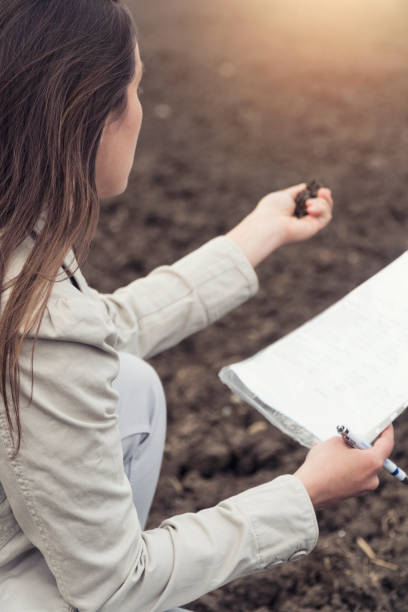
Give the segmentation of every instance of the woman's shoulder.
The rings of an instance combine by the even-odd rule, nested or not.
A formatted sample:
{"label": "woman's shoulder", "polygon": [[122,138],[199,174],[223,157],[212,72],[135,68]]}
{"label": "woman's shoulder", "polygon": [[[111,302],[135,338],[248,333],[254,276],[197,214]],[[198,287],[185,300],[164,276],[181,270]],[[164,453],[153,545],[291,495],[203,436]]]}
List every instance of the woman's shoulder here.
{"label": "woman's shoulder", "polygon": [[[106,348],[114,345],[116,332],[105,306],[97,291],[90,289],[87,285],[82,292],[73,285],[64,269],[60,268],[52,289],[41,324],[38,335],[39,338],[78,342],[92,344],[101,348]],[[15,250],[7,268],[6,281],[15,278],[20,273],[32,247],[32,242],[28,238]],[[29,333],[29,338],[36,335],[35,330]],[[80,279],[85,280],[79,270]],[[72,253],[68,259],[72,260]]]}
{"label": "woman's shoulder", "polygon": [[95,296],[88,294],[83,294],[74,288],[67,287],[57,281],[54,285],[51,295],[47,303],[45,314],[40,328],[39,337],[53,339],[69,341],[77,341],[102,347],[106,345],[114,346],[116,333],[115,329],[102,301]]}

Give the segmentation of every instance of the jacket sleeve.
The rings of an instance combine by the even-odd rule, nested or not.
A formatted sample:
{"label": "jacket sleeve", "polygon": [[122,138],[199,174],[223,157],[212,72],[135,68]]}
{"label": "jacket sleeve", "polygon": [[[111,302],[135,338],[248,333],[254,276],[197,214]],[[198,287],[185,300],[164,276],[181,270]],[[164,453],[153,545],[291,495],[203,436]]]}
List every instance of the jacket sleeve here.
{"label": "jacket sleeve", "polygon": [[137,280],[111,294],[99,294],[117,330],[116,349],[126,351],[147,358],[179,343],[182,339],[207,326],[254,295],[258,289],[258,281],[255,271],[240,248],[228,236],[220,236],[210,241],[172,265],[158,267],[146,277]]}
{"label": "jacket sleeve", "polygon": [[[233,579],[306,554],[314,547],[317,537],[317,525],[314,511],[304,487],[296,477],[288,475],[246,491],[201,512],[176,516],[165,521],[157,528],[142,533],[132,498],[131,489],[124,472],[116,412],[117,396],[111,383],[118,373],[118,356],[110,344],[115,331],[103,305],[90,298],[79,296],[74,298],[59,298],[50,304],[34,354],[35,373],[32,404],[27,402],[31,389],[29,371],[32,344],[27,339],[21,362],[21,411],[23,434],[21,450],[16,459],[12,460],[4,410],[1,410],[0,478],[15,518],[29,541],[39,550],[63,600],[81,612],[159,612],[178,605],[183,605]],[[20,589],[26,588],[22,577]]]}

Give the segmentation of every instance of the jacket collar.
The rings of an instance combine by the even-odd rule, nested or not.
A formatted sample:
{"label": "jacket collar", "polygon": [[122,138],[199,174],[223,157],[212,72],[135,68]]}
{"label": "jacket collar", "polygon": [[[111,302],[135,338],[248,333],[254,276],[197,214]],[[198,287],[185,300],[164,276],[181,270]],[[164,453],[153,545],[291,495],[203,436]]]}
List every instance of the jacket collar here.
{"label": "jacket collar", "polygon": [[[57,278],[60,279],[66,277],[67,273],[65,270],[69,271],[74,278],[81,292],[86,292],[87,284],[79,268],[78,262],[72,249],[69,249],[63,260],[63,263],[58,273]],[[31,245],[35,239],[35,234],[41,231],[44,226],[46,219],[46,212],[44,209],[40,214],[34,227],[34,231],[31,237]]]}

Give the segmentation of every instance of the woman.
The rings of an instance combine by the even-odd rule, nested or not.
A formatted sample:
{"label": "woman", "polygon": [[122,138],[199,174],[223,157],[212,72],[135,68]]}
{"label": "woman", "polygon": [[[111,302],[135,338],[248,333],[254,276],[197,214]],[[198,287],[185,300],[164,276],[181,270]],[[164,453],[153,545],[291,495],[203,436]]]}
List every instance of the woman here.
{"label": "woman", "polygon": [[235,496],[201,512],[169,518],[157,529],[143,531],[159,471],[165,431],[164,394],[155,372],[141,360],[179,342],[183,338],[209,324],[257,292],[255,266],[279,246],[311,237],[326,225],[331,216],[331,191],[324,189],[307,203],[309,216],[299,220],[293,217],[294,199],[303,184],[267,195],[239,225],[171,266],[164,266],[108,296],[89,288],[77,265],[83,261],[97,224],[99,199],[121,193],[126,188],[143,115],[137,93],[142,67],[131,14],[115,0],[10,0],[0,5],[1,255],[2,295],[0,325],[1,376],[0,507],[0,609],[9,612],[27,612],[67,610],[116,612],[164,610],[187,603],[234,578],[304,556],[315,546],[318,531],[314,509],[376,487],[378,471],[393,445],[392,428],[387,429],[371,451],[350,450],[337,437],[315,447],[295,475],[285,475]]}

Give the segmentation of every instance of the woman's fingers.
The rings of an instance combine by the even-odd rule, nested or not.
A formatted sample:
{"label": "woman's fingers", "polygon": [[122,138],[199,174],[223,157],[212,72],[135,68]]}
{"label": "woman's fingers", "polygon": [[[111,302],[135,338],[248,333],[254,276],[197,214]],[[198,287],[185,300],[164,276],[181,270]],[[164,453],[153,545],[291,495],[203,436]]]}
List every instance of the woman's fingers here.
{"label": "woman's fingers", "polygon": [[[318,198],[326,200],[332,210],[334,204],[332,197],[332,193],[330,189],[325,187],[321,187],[318,191],[317,196]],[[306,183],[303,183],[289,187],[284,190],[294,199],[295,199],[298,194],[306,188]],[[310,200],[315,200],[315,197]]]}
{"label": "woman's fingers", "polygon": [[316,217],[323,216],[331,216],[332,212],[332,206],[324,197],[310,199],[306,201],[306,206],[308,214]]}
{"label": "woman's fingers", "polygon": [[392,451],[394,446],[394,429],[391,423],[382,433],[375,442],[373,446],[379,454],[383,463],[388,458]]}
{"label": "woman's fingers", "polygon": [[323,198],[326,200],[330,207],[332,209],[334,205],[332,197],[332,193],[330,189],[328,188],[320,188],[317,194],[318,198]]}
{"label": "woman's fingers", "polygon": [[304,223],[311,230],[318,231],[328,224],[332,217],[332,209],[329,203],[324,198],[316,198],[307,200],[306,205],[308,215],[298,220]]}

